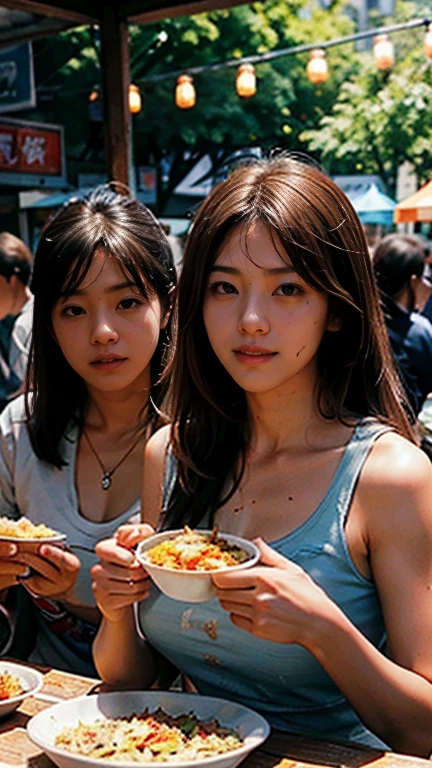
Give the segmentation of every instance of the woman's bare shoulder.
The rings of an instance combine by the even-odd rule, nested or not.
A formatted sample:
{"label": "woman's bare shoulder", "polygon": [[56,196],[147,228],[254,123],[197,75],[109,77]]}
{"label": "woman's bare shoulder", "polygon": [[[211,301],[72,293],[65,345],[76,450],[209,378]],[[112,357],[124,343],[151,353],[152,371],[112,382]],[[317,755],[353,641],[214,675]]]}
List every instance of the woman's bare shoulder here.
{"label": "woman's bare shoulder", "polygon": [[432,464],[424,452],[408,440],[392,431],[379,438],[372,449],[361,475],[358,491],[358,499],[366,515],[373,524],[374,529],[384,527],[387,531],[396,530],[400,536],[405,531],[412,530],[412,526],[415,521],[421,526],[425,525],[432,532]]}
{"label": "woman's bare shoulder", "polygon": [[163,489],[166,455],[170,441],[171,425],[166,425],[158,430],[148,441],[145,449],[143,473],[142,506],[142,519],[154,527],[157,525],[162,504]]}

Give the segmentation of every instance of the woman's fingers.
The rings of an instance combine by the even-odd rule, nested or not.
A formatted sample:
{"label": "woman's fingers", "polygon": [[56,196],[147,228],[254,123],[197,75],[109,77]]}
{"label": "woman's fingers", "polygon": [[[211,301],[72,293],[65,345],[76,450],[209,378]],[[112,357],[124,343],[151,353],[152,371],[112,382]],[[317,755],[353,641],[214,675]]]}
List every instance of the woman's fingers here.
{"label": "woman's fingers", "polygon": [[141,567],[135,568],[127,568],[104,561],[104,562],[94,565],[90,571],[93,577],[102,578],[106,580],[118,581],[127,583],[131,581],[136,582],[148,582],[149,578],[146,572]]}
{"label": "woman's fingers", "polygon": [[133,548],[141,541],[155,534],[155,530],[149,524],[143,523],[144,524],[130,525],[126,525],[120,526],[116,533],[116,541],[120,546],[128,548]]}
{"label": "woman's fingers", "polygon": [[134,553],[119,544],[116,538],[111,538],[99,542],[95,548],[95,553],[102,562],[115,564],[127,568],[131,567],[135,562],[137,566]]}

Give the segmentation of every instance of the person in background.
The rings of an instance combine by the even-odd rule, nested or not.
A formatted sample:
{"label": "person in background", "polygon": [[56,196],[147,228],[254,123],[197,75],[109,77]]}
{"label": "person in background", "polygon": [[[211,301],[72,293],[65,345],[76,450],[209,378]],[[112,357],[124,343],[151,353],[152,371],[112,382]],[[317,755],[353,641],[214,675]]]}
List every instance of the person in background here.
{"label": "person in background", "polygon": [[24,242],[9,232],[0,232],[0,320],[7,322],[8,316],[12,316],[8,355],[5,361],[7,368],[2,367],[2,377],[5,381],[5,400],[10,399],[18,393],[26,374],[31,336],[33,305],[33,299],[29,286],[33,261],[31,253]]}
{"label": "person in background", "polygon": [[32,280],[34,303],[32,339],[24,394],[8,405],[0,416],[0,515],[12,518],[26,517],[36,524],[43,523],[67,536],[66,550],[43,542],[35,553],[23,552],[17,545],[0,542],[0,590],[22,583],[31,595],[36,611],[37,639],[29,660],[80,674],[95,674],[90,650],[100,617],[93,598],[89,569],[95,561],[94,548],[98,540],[112,534],[119,524],[139,518],[143,450],[146,440],[160,424],[164,386],[160,380],[169,355],[171,319],[170,306],[176,279],[171,250],[158,221],[142,204],[118,191],[116,184],[99,187],[83,198],[73,198],[51,219],[42,234],[36,251]]}
{"label": "person in background", "polygon": [[[237,169],[210,193],[199,211],[189,234],[180,277],[177,309],[179,336],[172,369],[172,428],[163,428],[150,439],[145,449],[141,525],[120,527],[114,540],[99,543],[96,550],[102,562],[93,567],[94,592],[104,618],[93,648],[98,673],[111,687],[151,686],[165,658],[182,671],[200,693],[248,704],[266,717],[274,728],[325,738],[348,740],[428,756],[432,747],[432,467],[417,445],[403,404],[405,395],[393,363],[370,258],[360,222],[349,200],[332,180],[313,166],[284,156]],[[261,552],[261,563],[248,569],[212,573],[218,597],[201,604],[172,600],[149,583],[145,570],[135,563],[133,546],[157,529],[176,530],[186,525],[255,538]],[[132,603],[137,600],[140,633],[136,632]]]}
{"label": "person in background", "polygon": [[397,234],[389,234],[378,243],[373,255],[373,266],[378,286],[381,292],[385,317],[391,345],[399,366],[400,372],[415,414],[419,412],[425,399],[432,391],[432,325],[428,319],[421,314],[432,294],[432,284],[425,275],[426,255],[423,241],[416,236]]}

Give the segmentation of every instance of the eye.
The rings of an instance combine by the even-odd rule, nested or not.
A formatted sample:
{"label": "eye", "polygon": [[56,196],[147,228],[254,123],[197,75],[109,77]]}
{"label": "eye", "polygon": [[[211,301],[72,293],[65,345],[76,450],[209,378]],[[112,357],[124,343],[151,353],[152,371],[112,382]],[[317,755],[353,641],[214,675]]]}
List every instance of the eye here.
{"label": "eye", "polygon": [[209,289],[213,294],[220,295],[229,295],[237,293],[237,289],[231,283],[224,281],[217,281],[210,284]]}
{"label": "eye", "polygon": [[301,288],[291,283],[284,283],[277,288],[272,295],[279,295],[289,297],[293,296],[298,295],[303,292]]}
{"label": "eye", "polygon": [[130,310],[142,305],[142,301],[136,298],[130,297],[121,300],[118,305],[119,308],[125,310]]}
{"label": "eye", "polygon": [[82,307],[75,305],[70,305],[65,307],[61,310],[61,314],[62,316],[71,317],[77,317],[81,315],[81,314],[85,314],[84,310]]}

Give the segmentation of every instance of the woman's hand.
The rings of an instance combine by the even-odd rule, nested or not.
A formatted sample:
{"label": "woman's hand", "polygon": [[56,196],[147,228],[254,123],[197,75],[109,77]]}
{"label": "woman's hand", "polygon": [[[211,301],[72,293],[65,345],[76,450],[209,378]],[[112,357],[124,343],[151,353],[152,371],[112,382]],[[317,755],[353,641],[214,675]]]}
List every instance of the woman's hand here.
{"label": "woman's hand", "polygon": [[18,553],[17,558],[29,568],[34,575],[26,579],[25,583],[31,592],[38,596],[57,598],[63,597],[67,598],[67,594],[75,585],[81,565],[79,558],[71,552],[54,545],[42,544],[36,553],[23,551]]}
{"label": "woman's hand", "polygon": [[29,569],[26,563],[20,558],[17,544],[4,541],[0,541],[0,590],[6,589],[19,583],[21,577],[25,577]]}
{"label": "woman's hand", "polygon": [[114,538],[99,542],[95,550],[101,562],[93,567],[90,572],[92,577],[92,586],[96,601],[104,617],[109,621],[116,623],[122,621],[128,608],[134,603],[147,597],[149,590],[149,577],[143,568],[136,560],[132,548],[140,541],[154,534],[154,529],[145,524],[139,525],[126,525],[119,528]]}
{"label": "woman's hand", "polygon": [[238,627],[253,634],[258,637],[278,643],[296,643],[307,646],[317,624],[316,619],[325,618],[326,611],[332,603],[321,589],[304,570],[278,553],[259,539],[255,543],[260,547],[262,565],[235,572],[213,573],[212,578],[218,590],[218,598],[222,608],[230,614],[231,621]]}

